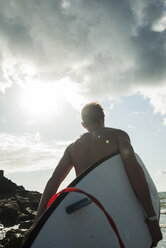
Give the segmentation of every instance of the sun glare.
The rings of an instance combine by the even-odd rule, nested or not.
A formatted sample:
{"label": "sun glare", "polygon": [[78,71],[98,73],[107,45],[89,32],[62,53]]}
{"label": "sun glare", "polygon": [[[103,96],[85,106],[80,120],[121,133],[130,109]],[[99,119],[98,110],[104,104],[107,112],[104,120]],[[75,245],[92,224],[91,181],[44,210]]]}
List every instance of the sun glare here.
{"label": "sun glare", "polygon": [[41,118],[49,117],[51,115],[55,113],[58,109],[60,104],[63,97],[63,93],[61,89],[57,86],[56,89],[54,85],[48,85],[39,83],[35,84],[30,84],[24,88],[24,91],[21,98],[21,102],[23,107],[28,114],[34,117]]}
{"label": "sun glare", "polygon": [[24,111],[29,115],[34,118],[40,119],[43,118],[49,118],[57,113],[63,109],[64,103],[68,102],[76,108],[80,103],[80,99],[78,93],[77,95],[77,90],[73,83],[66,78],[63,79],[55,83],[32,83],[26,84],[22,90],[21,96],[20,103]]}

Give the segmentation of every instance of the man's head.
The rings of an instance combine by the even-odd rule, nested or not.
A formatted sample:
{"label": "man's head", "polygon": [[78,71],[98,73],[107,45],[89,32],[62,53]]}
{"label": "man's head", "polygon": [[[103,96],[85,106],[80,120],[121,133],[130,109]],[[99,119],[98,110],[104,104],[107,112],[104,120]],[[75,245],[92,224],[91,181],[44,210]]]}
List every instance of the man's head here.
{"label": "man's head", "polygon": [[99,103],[95,102],[91,102],[93,103],[89,103],[84,106],[81,113],[82,119],[83,120],[82,124],[86,129],[90,130],[95,128],[96,127],[103,127],[104,125],[104,112],[102,107]]}

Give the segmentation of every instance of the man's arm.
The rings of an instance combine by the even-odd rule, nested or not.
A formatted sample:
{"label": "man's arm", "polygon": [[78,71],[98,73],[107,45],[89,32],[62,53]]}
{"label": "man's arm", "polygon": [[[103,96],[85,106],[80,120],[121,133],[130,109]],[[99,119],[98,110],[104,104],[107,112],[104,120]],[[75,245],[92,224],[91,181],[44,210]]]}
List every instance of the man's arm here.
{"label": "man's arm", "polygon": [[[141,167],[137,161],[135,155],[134,151],[130,143],[130,141],[129,137],[125,132],[121,132],[118,137],[118,141],[119,149],[124,166],[130,182],[133,189],[138,199],[142,205],[148,218],[155,216],[156,216],[152,203],[149,189],[144,173]],[[162,239],[162,236],[159,225],[157,220],[153,220],[155,221],[150,221],[147,223],[153,240],[153,245],[156,246],[158,241]]]}
{"label": "man's arm", "polygon": [[136,159],[134,151],[130,143],[129,136],[125,133],[121,133],[118,138],[119,148],[122,160],[124,164],[124,166],[130,182],[135,193],[137,197],[140,201],[144,209],[147,216],[147,217],[151,217],[156,215],[156,214],[153,207],[151,199],[148,185],[143,171]]}
{"label": "man's arm", "polygon": [[47,205],[50,199],[56,192],[62,182],[68,174],[72,168],[73,166],[68,148],[65,151],[63,156],[58,164],[51,177],[47,183],[41,198],[38,209],[36,217],[33,225],[35,225],[38,220],[47,207]]}
{"label": "man's arm", "polygon": [[53,173],[51,177],[48,181],[45,188],[40,201],[36,217],[35,218],[34,222],[30,229],[25,233],[24,238],[22,242],[22,246],[23,246],[27,239],[27,238],[40,218],[43,213],[46,209],[49,201],[50,199],[56,192],[62,182],[68,174],[72,168],[73,166],[68,148],[67,148],[64,153],[64,154]]}

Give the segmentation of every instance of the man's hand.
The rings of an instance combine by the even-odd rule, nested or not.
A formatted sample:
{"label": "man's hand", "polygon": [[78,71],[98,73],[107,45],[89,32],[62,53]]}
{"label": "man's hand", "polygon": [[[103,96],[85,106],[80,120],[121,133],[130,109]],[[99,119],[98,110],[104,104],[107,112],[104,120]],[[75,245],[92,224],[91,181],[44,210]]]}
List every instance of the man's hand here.
{"label": "man's hand", "polygon": [[159,224],[157,220],[152,221],[148,220],[146,220],[148,227],[149,230],[152,238],[153,242],[151,247],[156,247],[158,242],[163,238],[162,235]]}
{"label": "man's hand", "polygon": [[32,228],[31,228],[27,230],[24,235],[23,242],[24,243],[25,243],[28,237],[32,230]]}
{"label": "man's hand", "polygon": [[25,232],[24,236],[21,247],[23,247],[23,246],[26,242],[28,238],[34,227],[34,225],[33,225],[29,228],[31,229],[29,229]]}

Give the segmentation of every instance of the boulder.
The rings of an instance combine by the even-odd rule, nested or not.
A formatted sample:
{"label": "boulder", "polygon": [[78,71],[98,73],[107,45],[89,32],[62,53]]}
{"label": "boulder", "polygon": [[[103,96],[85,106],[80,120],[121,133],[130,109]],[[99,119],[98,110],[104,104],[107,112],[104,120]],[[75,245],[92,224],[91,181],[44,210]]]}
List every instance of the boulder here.
{"label": "boulder", "polygon": [[20,229],[28,229],[32,226],[33,222],[32,220],[30,221],[26,221],[21,223],[19,226]]}
{"label": "boulder", "polygon": [[41,196],[40,192],[25,190],[23,186],[18,186],[14,183],[3,176],[3,173],[1,173],[0,182],[0,224],[5,227],[11,227],[18,224],[19,228],[18,229],[12,228],[6,234],[5,238],[2,240],[0,240],[0,247],[7,248],[19,248],[21,244],[25,231],[25,230],[29,229],[32,224],[35,217],[38,206]]}
{"label": "boulder", "polygon": [[1,246],[5,248],[20,248],[21,246],[25,231],[23,231],[19,229],[15,230],[16,229],[12,229],[6,233],[6,237],[1,241]]}

